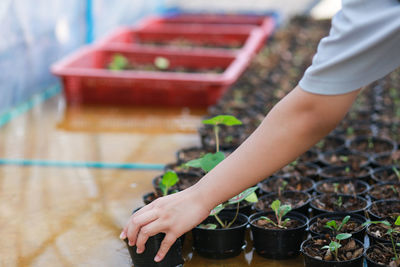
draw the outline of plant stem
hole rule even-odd
[[[393,247],[393,251],[395,256],[395,259],[398,260],[398,256],[396,251],[396,247],[393,239],[392,233],[388,234],[390,235],[391,242]]]
[[[234,219],[225,227],[228,228],[231,226],[232,226],[232,224],[236,221],[239,211],[239,201],[237,204],[236,213]]]
[[[219,152],[219,126],[217,125],[214,126],[214,130],[216,141],[216,152]]]
[[[215,215],[214,215],[216,219],[221,226],[222,228],[226,228],[226,226],[221,220],[218,216],[217,214]]]

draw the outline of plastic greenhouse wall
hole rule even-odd
[[[55,0],[0,0],[0,7],[0,115],[12,107],[28,99],[34,94],[43,90],[58,80],[49,73],[50,65],[73,50],[104,35],[118,25],[131,25],[147,15],[161,12],[163,7],[163,0],[71,0],[67,1]]]

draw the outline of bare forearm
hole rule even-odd
[[[196,192],[201,192],[202,200],[209,209],[235,195],[248,187],[252,186],[294,160],[331,131],[343,117],[353,102],[358,92],[337,96],[325,96],[308,94],[297,87],[287,96],[274,107],[254,133],[233,153],[210,172],[195,186]]]

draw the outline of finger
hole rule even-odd
[[[149,211],[140,215],[135,215],[133,216],[128,224],[127,237],[129,240],[129,245],[133,247],[136,243],[137,236],[142,226],[148,224],[157,219],[157,215],[155,211],[156,210],[149,210]]]
[[[172,234],[167,234],[163,240],[160,247],[159,251],[158,251],[156,256],[154,259],[155,262],[159,262],[162,261],[169,250],[176,240],[177,238]]]
[[[161,220],[156,220],[151,223],[146,225],[141,228],[138,234],[136,242],[137,250],[138,254],[142,253],[145,249],[145,245],[149,237],[153,236],[161,232],[164,228],[164,227],[160,221]]]
[[[139,211],[144,210],[145,207],[143,207],[133,213],[129,218],[128,221],[122,231],[120,235],[120,239],[125,240],[127,237],[127,235],[129,224],[131,221],[134,215],[138,215],[140,214]]]

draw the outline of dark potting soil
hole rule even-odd
[[[264,198],[259,200],[255,205],[257,209],[265,211],[272,211],[271,206],[270,208],[271,203],[277,199],[281,200],[281,205],[289,205],[294,209],[301,207],[309,201],[309,196],[310,195],[299,192],[283,192],[281,196],[276,195],[278,194],[268,195]]]
[[[400,164],[400,150],[398,150],[396,151],[390,155],[388,155],[378,156],[374,158],[374,161],[381,166],[388,166],[395,165],[399,166]]]
[[[383,224],[371,224],[368,228],[368,233],[377,238],[383,239],[388,242],[391,242],[390,236],[387,232],[387,231],[389,228],[389,227]],[[398,232],[394,232],[393,231],[392,236],[395,242],[396,243],[400,242],[400,233]],[[393,229],[396,231],[400,231],[400,227],[396,226]],[[391,222],[392,224],[394,223],[392,222]]]
[[[196,177],[191,177],[188,179],[180,179],[178,183],[178,189],[181,191],[186,189],[192,186],[198,182],[202,177],[200,176]]]
[[[315,148],[320,151],[322,152],[333,151],[344,145],[345,142],[344,139],[337,137],[332,136],[328,136],[322,140],[315,145]]]
[[[346,233],[352,233],[360,231],[363,227],[361,223],[355,221],[350,219],[342,228],[341,230],[335,233],[331,233],[333,231],[325,227],[327,222],[331,221],[333,219],[323,218],[318,218],[317,221],[310,226],[310,230],[316,233],[324,234],[328,234],[333,235],[331,234]],[[335,220],[337,225],[340,225],[342,222],[342,220]]]
[[[264,219],[259,219],[254,223],[258,226],[267,229],[273,229],[277,230],[288,229],[293,229],[298,227],[302,225],[304,225],[305,224],[295,219],[291,219],[284,224],[284,227],[278,227],[276,224],[277,224],[277,220],[275,216],[271,214],[266,216],[267,217],[272,220],[275,224],[271,223]]]
[[[384,167],[382,168],[376,169],[373,174],[374,179],[378,182],[400,182],[400,177],[398,177],[395,171],[390,167],[386,168]]]
[[[400,260],[394,260],[395,255],[394,255],[392,246],[389,245],[379,244],[376,246],[372,247],[368,249],[366,254],[368,259],[378,264],[391,267],[399,267],[400,265]],[[400,253],[400,251],[397,251],[397,253]]]
[[[316,190],[319,192],[327,194],[342,194],[351,195],[358,194],[363,192],[367,189],[366,185],[361,183],[357,183],[357,181],[323,181],[325,182],[318,183]]]
[[[335,211],[336,212],[344,212],[360,210],[366,208],[367,204],[366,202],[359,198],[350,196],[335,195],[327,194],[313,199],[311,203],[316,207],[322,210],[331,212]]]
[[[382,199],[400,199],[400,184],[382,184],[384,185],[377,184],[369,191],[369,195],[375,199],[379,200]]]
[[[328,164],[336,166],[350,166],[352,170],[360,170],[362,166],[364,166],[368,163],[368,159],[366,156],[355,154],[346,154],[335,153],[331,154],[324,155],[324,159]]]
[[[383,202],[373,203],[370,208],[370,212],[382,218],[392,218],[396,217],[400,215],[400,202],[393,202],[391,201],[387,202]]]
[[[308,177],[312,177],[316,175],[318,170],[317,168],[313,167],[307,163],[294,161],[294,162],[284,167],[280,170],[275,173],[274,175],[279,176],[291,176]]]
[[[183,149],[178,151],[177,153],[178,160],[183,162],[187,162],[191,160],[197,159],[203,156],[209,152],[209,151],[206,150],[202,148],[186,148],[188,149]]]
[[[313,184],[311,180],[305,179],[301,177],[279,177],[275,179],[271,178],[270,178],[266,180],[259,185],[262,190],[266,192],[278,192],[279,190],[292,191],[306,191],[313,187]],[[284,187],[284,183],[288,183],[285,185]]]
[[[362,168],[357,170],[353,170],[351,166],[341,166],[337,167],[331,167],[323,168],[320,175],[326,178],[342,178],[340,177],[348,178],[352,178],[356,179],[360,177],[365,177],[369,175],[370,173],[369,169],[365,168]]]
[[[392,151],[393,147],[394,146],[390,143],[389,143],[384,140],[371,138],[359,138],[361,139],[356,139],[350,144],[350,148],[354,150],[367,153],[379,153],[388,152]]]
[[[331,240],[327,238],[315,238],[307,242],[303,248],[305,252],[310,256],[317,259],[321,260],[330,261],[335,261],[334,256],[329,249],[321,249],[325,246],[328,246]],[[338,249],[338,261],[346,261],[357,258],[363,254],[363,248],[356,242],[352,239],[349,239],[340,241],[342,247]]]

